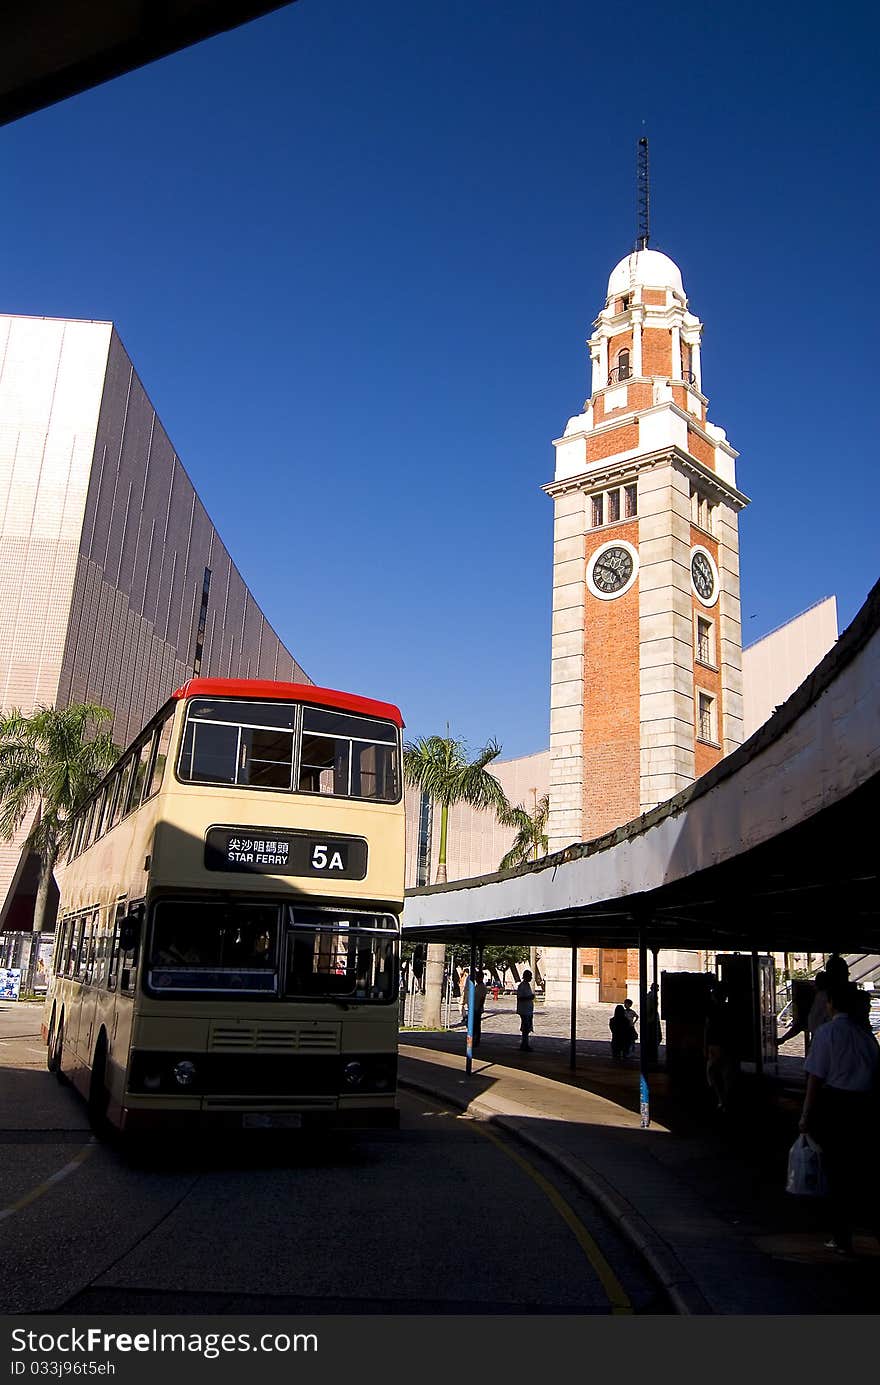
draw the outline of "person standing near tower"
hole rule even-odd
[[[527,969],[523,974],[523,978],[517,987],[516,996],[516,1009],[520,1020],[521,1032],[520,1050],[525,1051],[531,1051],[529,1037],[533,1030],[534,1005],[535,995],[531,985],[532,977],[531,971]]]

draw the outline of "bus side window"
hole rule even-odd
[[[106,820],[106,812],[110,790],[110,786],[105,786],[100,795],[98,801],[94,830],[92,836],[95,842],[103,835],[106,830],[107,825]]]
[[[89,912],[84,919],[84,929],[82,943],[79,956],[79,965],[77,978],[83,985],[91,982],[94,966],[97,924],[97,915],[93,912]]]
[[[120,927],[120,990],[130,994],[136,990],[139,951],[143,913],[143,905],[132,906]]]
[[[63,917],[59,922],[57,927],[54,951],[52,962],[52,971],[55,976],[62,973],[65,943],[69,928],[69,921]]]
[[[104,986],[108,960],[108,953],[111,940],[106,929],[101,926],[101,911],[97,911],[95,923],[94,952],[94,961],[91,978],[92,982],[95,986]]]
[[[154,735],[152,752],[144,796],[144,800],[151,797],[159,791],[168,757],[170,746],[174,709],[172,708],[165,720],[159,725]]]
[[[73,935],[67,973],[72,978],[79,979],[84,949],[84,932],[86,921],[84,916],[80,915],[74,921]]]
[[[117,904],[116,908],[113,932],[109,942],[109,963],[106,984],[109,991],[115,991],[117,986],[119,967],[121,934],[127,911],[127,902],[123,901]]]
[[[152,746],[152,738],[136,748],[134,758],[134,766],[128,789],[124,812],[125,816],[139,807],[142,799]]]
[[[70,960],[70,955],[75,924],[74,919],[69,916],[64,920],[64,927],[62,945],[59,955],[57,971],[59,975],[69,976]]]

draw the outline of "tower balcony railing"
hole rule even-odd
[[[607,382],[609,386],[634,378],[634,372],[632,366],[619,366],[612,369],[609,373]],[[676,379],[680,379],[687,384],[692,385],[696,383],[696,373],[690,369],[682,369]]]

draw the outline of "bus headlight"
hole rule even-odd
[[[194,1084],[197,1070],[195,1064],[188,1060],[181,1060],[175,1064],[172,1070],[175,1081],[179,1087],[188,1087]]]
[[[359,1086],[363,1080],[363,1067],[361,1063],[357,1061],[351,1061],[345,1065],[343,1072],[345,1082],[349,1086]]]

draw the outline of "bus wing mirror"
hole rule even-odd
[[[123,951],[128,951],[136,948],[140,937],[141,913],[130,915],[123,921],[120,932],[120,943]]]

